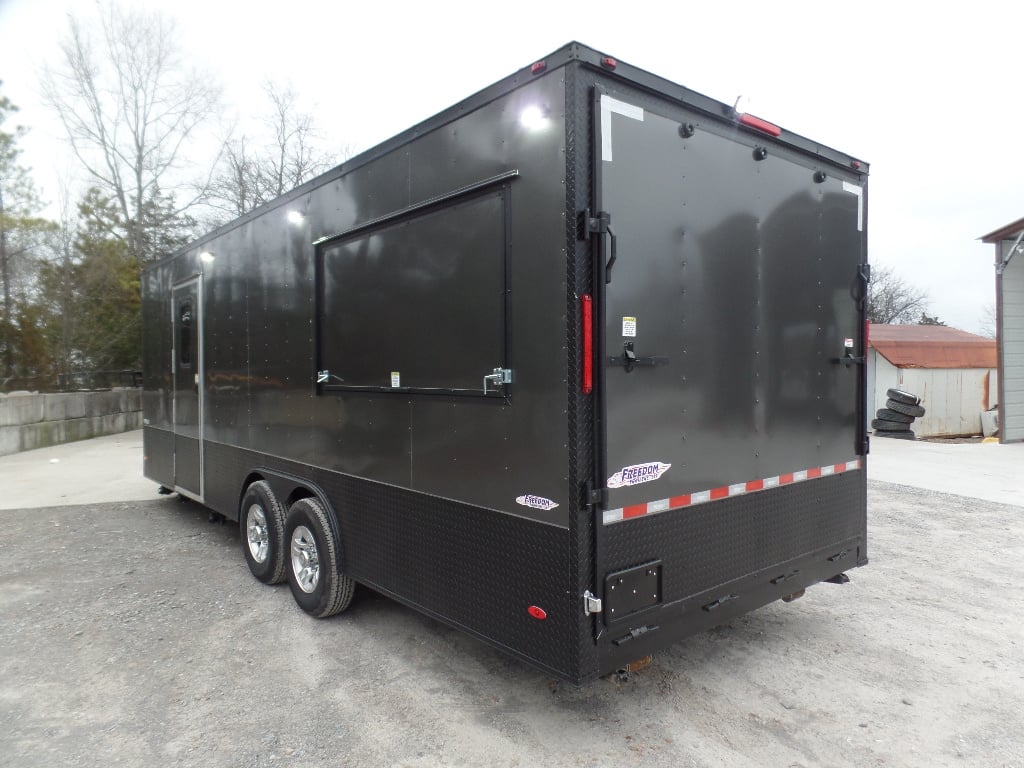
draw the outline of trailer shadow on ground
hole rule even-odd
[[[1024,575],[1024,526],[1017,508],[875,482],[871,483],[871,562],[846,586],[819,585],[793,604],[777,603],[677,644],[627,681],[603,680],[579,689],[562,683],[464,634],[363,588],[347,613],[319,622],[295,607],[287,586],[267,587],[252,579],[239,550],[237,526],[210,524],[205,508],[176,499],[4,512],[0,593],[0,748],[23,766],[144,764],[221,765],[475,766],[594,765],[735,766],[1024,765],[1021,722],[1024,631],[1018,627],[1024,600],[1014,589]]]

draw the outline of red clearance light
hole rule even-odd
[[[591,295],[583,295],[581,299],[582,319],[582,364],[581,389],[584,394],[590,394],[593,390],[593,304]]]
[[[749,114],[744,113],[739,115],[738,119],[740,123],[746,126],[770,135],[776,137],[781,136],[781,128],[759,118]]]
[[[615,69],[617,66],[617,62],[614,58],[608,57],[603,57],[601,60],[601,64],[606,67],[610,69]]]
[[[539,61],[534,63],[531,67],[531,74],[537,74],[544,71],[546,68],[546,61]]]
[[[529,615],[535,619],[539,620],[543,620],[547,618],[547,614],[545,610],[535,605],[528,606],[528,611]]]

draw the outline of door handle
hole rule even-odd
[[[865,357],[861,356],[854,356],[851,351],[848,350],[844,356],[840,358],[832,358],[831,361],[834,364],[842,364],[844,367],[849,368],[853,365],[865,365]]]
[[[644,367],[651,367],[659,365],[664,365],[669,363],[669,358],[664,356],[656,356],[638,357],[635,353],[634,342],[629,341],[624,343],[623,353],[621,355],[608,358],[608,365],[615,367],[619,366],[624,367],[626,372],[629,373],[637,366]]]
[[[610,242],[610,257],[605,267],[605,278],[606,284],[611,284],[611,274],[612,268],[617,259],[617,238],[609,222],[605,228],[609,236]]]

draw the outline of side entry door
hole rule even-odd
[[[202,445],[203,388],[202,320],[201,315],[202,300],[201,278],[195,277],[172,288],[172,340],[174,463],[175,490],[199,500],[203,499]]]

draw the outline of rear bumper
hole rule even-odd
[[[855,537],[808,555],[769,567],[757,573],[705,591],[687,598],[663,604],[607,625],[598,641],[600,650],[600,670],[597,677],[607,675],[625,667],[630,662],[661,650],[687,637],[724,623],[853,568],[867,564],[867,560],[857,555],[864,549],[861,537]]]

